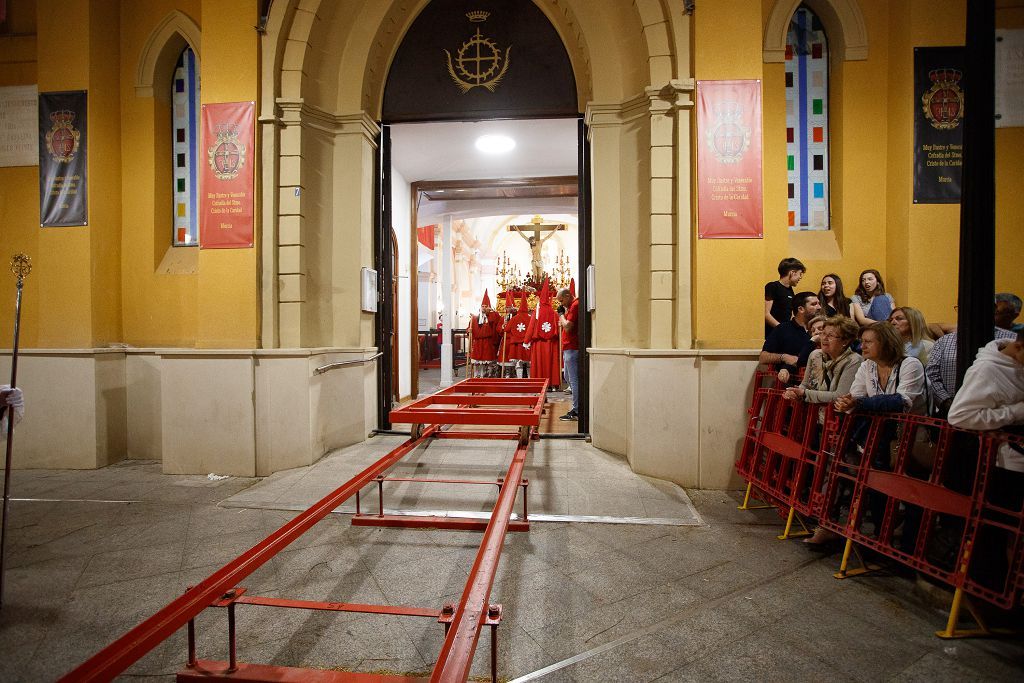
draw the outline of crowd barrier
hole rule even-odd
[[[989,632],[979,614],[971,610],[980,630],[958,629],[959,616],[964,594],[1006,610],[1019,604],[1024,588],[1024,475],[996,467],[997,453],[1016,447],[1024,453],[1024,437],[1006,432],[975,432],[954,428],[943,420],[907,414],[857,412],[847,415],[834,412],[831,406],[786,400],[782,389],[764,388],[759,376],[750,409],[750,418],[737,470],[748,484],[742,509],[751,509],[753,497],[777,508],[787,521],[781,539],[805,534],[809,520],[847,539],[837,578],[856,576],[878,568],[864,562],[858,549],[867,548],[876,555],[904,565],[949,586],[955,592],[947,628],[936,634],[948,638]],[[791,532],[794,520],[803,527],[803,531]],[[854,557],[860,558],[860,566],[850,567]]]

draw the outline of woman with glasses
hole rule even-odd
[[[818,419],[819,426],[824,423],[825,406],[850,391],[863,358],[852,350],[851,345],[857,337],[858,325],[847,316],[833,316],[824,321],[823,330],[819,338],[821,348],[810,353],[802,382],[799,386],[786,389],[785,398],[819,404]],[[827,530],[817,527],[812,535],[803,541],[811,549],[829,549],[837,537]]]

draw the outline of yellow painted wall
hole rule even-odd
[[[198,317],[197,347],[257,347],[259,342],[259,302],[257,249],[249,249],[229,249],[201,250],[199,254]],[[203,103],[257,101],[259,75],[258,36],[254,28],[258,22],[258,2],[254,0],[215,0],[202,3],[203,46],[202,51],[203,66],[201,99]],[[260,158],[258,150],[254,150],[250,158],[253,162]],[[258,227],[261,221],[257,213],[254,220]],[[253,242],[259,244],[258,230]],[[261,202],[255,197],[256,208]]]
[[[809,267],[800,289],[817,290],[821,275],[834,271],[843,277],[848,294],[852,294],[860,271],[878,267],[899,304],[919,307],[930,321],[956,321],[952,308],[957,294],[959,205],[914,205],[912,200],[913,106],[913,47],[963,44],[965,2],[859,0],[869,39],[868,60],[833,63],[830,100],[833,230],[828,234],[791,233],[785,224],[786,186],[784,124],[783,64],[763,64],[761,50],[764,25],[776,0],[732,0],[703,4],[694,17],[696,79],[763,79],[764,127],[764,240],[695,240],[694,255],[694,331],[697,347],[719,348],[759,346],[762,332],[762,285],[775,277],[778,260],[795,255]],[[1018,189],[1024,151],[1024,133],[1019,129],[1004,129],[997,132],[997,289],[1024,293],[1024,277],[1016,257],[1024,246],[1024,199]],[[999,26],[1024,25],[1024,8],[999,10]],[[738,266],[749,275],[733,278]]]
[[[123,310],[124,342],[141,347],[190,347],[196,344],[198,324],[197,275],[198,247],[172,248],[172,156],[169,94],[171,85],[171,73],[157,73],[154,85],[155,97],[139,97],[135,90],[137,70],[147,41],[160,22],[174,10],[180,11],[199,26],[201,5],[198,0],[153,0],[145,3],[121,2],[122,29],[120,63],[122,77],[120,87],[121,109],[121,158],[131,161],[122,168],[123,203],[122,212],[124,229],[122,234]],[[200,70],[204,67],[201,45],[197,45],[200,56]]]
[[[697,347],[749,347],[757,341],[763,314],[762,292],[755,291],[775,272],[775,265],[786,249],[784,227],[779,220],[766,221],[765,240],[696,240],[696,214],[694,210],[693,219],[694,336]],[[707,80],[763,79],[761,39],[763,28],[759,0],[721,0],[713,3],[703,3],[693,16],[695,54],[694,59],[695,79]],[[776,213],[785,216],[785,180],[766,163],[764,177],[765,217]],[[765,161],[771,157],[771,148],[780,149],[765,117]],[[782,174],[786,170],[782,154]],[[696,118],[692,125],[696,135]],[[782,130],[782,146],[786,139]]]
[[[0,168],[0,348],[10,348],[14,317],[14,278],[8,275],[7,265],[10,255],[21,252],[29,254],[39,264],[38,204],[31,199],[38,196],[38,168],[34,166]],[[34,0],[9,4],[5,30],[9,33],[0,37],[0,87],[37,84],[36,52],[37,48],[36,23],[36,6]],[[22,316],[21,343],[25,347],[38,345],[39,293],[38,272],[26,281]]]
[[[32,254],[35,265],[33,272],[34,303],[39,309],[37,345],[43,347],[91,347],[93,342],[93,298],[91,258],[91,227],[38,228],[38,187],[21,201],[35,205],[38,244],[36,253]],[[71,90],[88,90],[90,86],[90,30],[69,31],[67,26],[90,27],[90,2],[83,0],[64,2],[57,0],[38,0],[38,54],[47,56],[38,62],[38,83],[40,92]],[[117,190],[100,184],[108,180],[88,177],[89,218],[97,211],[96,200],[104,189]],[[89,136],[101,123],[95,116],[90,97]],[[110,219],[103,206],[97,215],[103,222]],[[97,152],[90,144],[90,162]]]

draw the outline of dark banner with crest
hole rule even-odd
[[[199,244],[201,249],[222,248],[251,248],[254,242],[254,102],[202,104],[201,145],[203,160],[200,164]]]
[[[44,227],[57,226],[79,226],[88,224],[87,197],[87,91],[82,91],[39,93],[39,171],[40,193],[40,225]]]
[[[914,204],[936,204],[959,203],[961,195],[963,121],[964,109],[964,55],[962,47],[920,47],[914,49],[914,125],[915,129],[914,150]]]
[[[389,68],[383,103],[382,117],[385,122],[440,120],[470,120],[483,117],[532,118],[576,116],[579,112],[574,74],[568,54],[552,24],[532,0],[432,0],[417,17],[406,34]]]

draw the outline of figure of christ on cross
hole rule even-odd
[[[530,224],[522,225],[509,225],[508,230],[515,231],[526,240],[531,249],[531,269],[534,280],[540,280],[543,274],[542,246],[544,242],[554,235],[556,231],[566,230],[567,226],[563,224],[545,224],[541,216],[535,214]],[[533,235],[527,235],[523,230],[532,231]],[[547,236],[541,237],[543,232],[548,232]]]

